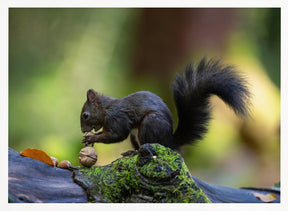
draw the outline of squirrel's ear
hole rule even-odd
[[[95,90],[91,89],[90,88],[87,92],[87,101],[91,103],[94,103],[96,100],[98,96],[98,94]]]

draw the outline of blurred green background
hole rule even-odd
[[[53,8],[9,8],[9,146],[19,152],[27,148],[37,148],[45,151],[48,155],[57,157],[59,161],[66,159],[71,161],[72,165],[79,165],[78,153],[83,146],[81,142],[83,134],[80,129],[80,112],[86,97],[86,91],[90,88],[109,96],[122,97],[139,90],[149,90],[160,96],[168,105],[172,112],[176,128],[177,116],[170,86],[176,72],[181,71],[186,63],[199,60],[202,56],[222,58],[225,63],[233,64],[247,75],[253,97],[252,102],[250,119],[241,120],[218,98],[212,97],[213,118],[209,126],[209,132],[204,139],[193,146],[184,146],[182,154],[192,174],[205,181],[230,186],[271,186],[280,180],[280,9],[274,8],[234,9],[208,8],[194,9],[184,8],[180,9],[112,8],[61,9]],[[122,152],[133,148],[128,140],[117,144],[94,144],[99,158],[97,165],[104,165],[120,157]]]

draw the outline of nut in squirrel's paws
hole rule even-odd
[[[82,148],[80,152],[79,153],[79,161],[82,165],[86,167],[90,167],[94,165],[97,161],[97,154],[94,148],[92,147],[87,146],[83,148]]]
[[[94,135],[94,133],[92,132],[86,132],[84,135],[85,138],[88,138]]]

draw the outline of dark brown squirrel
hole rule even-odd
[[[177,74],[172,86],[174,100],[176,104],[179,121],[176,131],[173,134],[173,120],[170,111],[167,106],[160,97],[148,91],[140,91],[118,99],[102,95],[90,88],[87,93],[87,100],[84,105],[81,112],[81,129],[83,133],[89,132],[82,142],[87,144],[102,143],[114,143],[123,141],[131,133],[130,139],[132,144],[135,149],[139,149],[140,145],[147,143],[158,143],[172,149],[176,149],[185,144],[190,144],[198,140],[202,139],[207,130],[207,125],[211,117],[209,102],[210,95],[216,95],[232,108],[237,115],[244,117],[249,115],[249,99],[250,95],[245,78],[235,71],[233,66],[222,64],[221,60],[211,59],[207,61],[205,57],[194,67],[193,63],[186,66],[184,73]],[[93,129],[96,131],[103,128],[102,132],[94,133],[90,133]],[[135,134],[133,129],[137,129]]]

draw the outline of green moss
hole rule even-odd
[[[168,148],[166,148],[158,144],[144,144],[139,150],[139,154],[125,156],[105,166],[97,166],[89,168],[81,168],[74,172],[76,181],[84,186],[89,194],[92,201],[123,202],[174,202],[178,203],[189,202],[211,202],[200,188],[195,183],[180,155]]]

